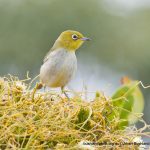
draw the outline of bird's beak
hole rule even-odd
[[[85,37],[84,37],[79,40],[86,41],[90,41],[92,39]]]

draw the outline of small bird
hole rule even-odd
[[[75,53],[78,48],[85,42],[83,41],[88,41],[91,39],[86,37],[85,37],[79,32],[71,30],[67,30],[67,31],[62,32],[58,38],[55,42],[53,46],[47,54],[44,59],[43,65],[41,66],[40,73],[40,79],[43,85],[54,88],[61,87],[62,92],[66,95],[67,99],[68,97],[66,93],[65,94],[64,88],[72,78],[74,75],[77,69],[77,59]]]

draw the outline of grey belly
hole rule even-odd
[[[73,76],[75,72],[77,67],[77,63],[75,55],[69,55],[64,58],[62,56],[61,59],[57,59],[60,57],[57,57],[51,58],[44,63],[41,67],[40,74],[41,81],[46,85],[50,87],[62,87],[64,86],[70,81]]]

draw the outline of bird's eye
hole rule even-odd
[[[77,40],[78,38],[79,37],[75,34],[73,34],[72,37],[73,40]]]

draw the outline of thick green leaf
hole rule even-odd
[[[123,129],[130,124],[132,124],[138,121],[139,114],[142,113],[142,112],[144,108],[144,100],[143,95],[139,87],[138,86],[139,81],[135,81],[127,80],[129,81],[125,83],[113,94],[112,99],[113,106],[115,106],[115,109],[109,117],[110,121],[111,120],[115,117],[118,117],[120,121],[119,122],[117,126],[118,129]]]

